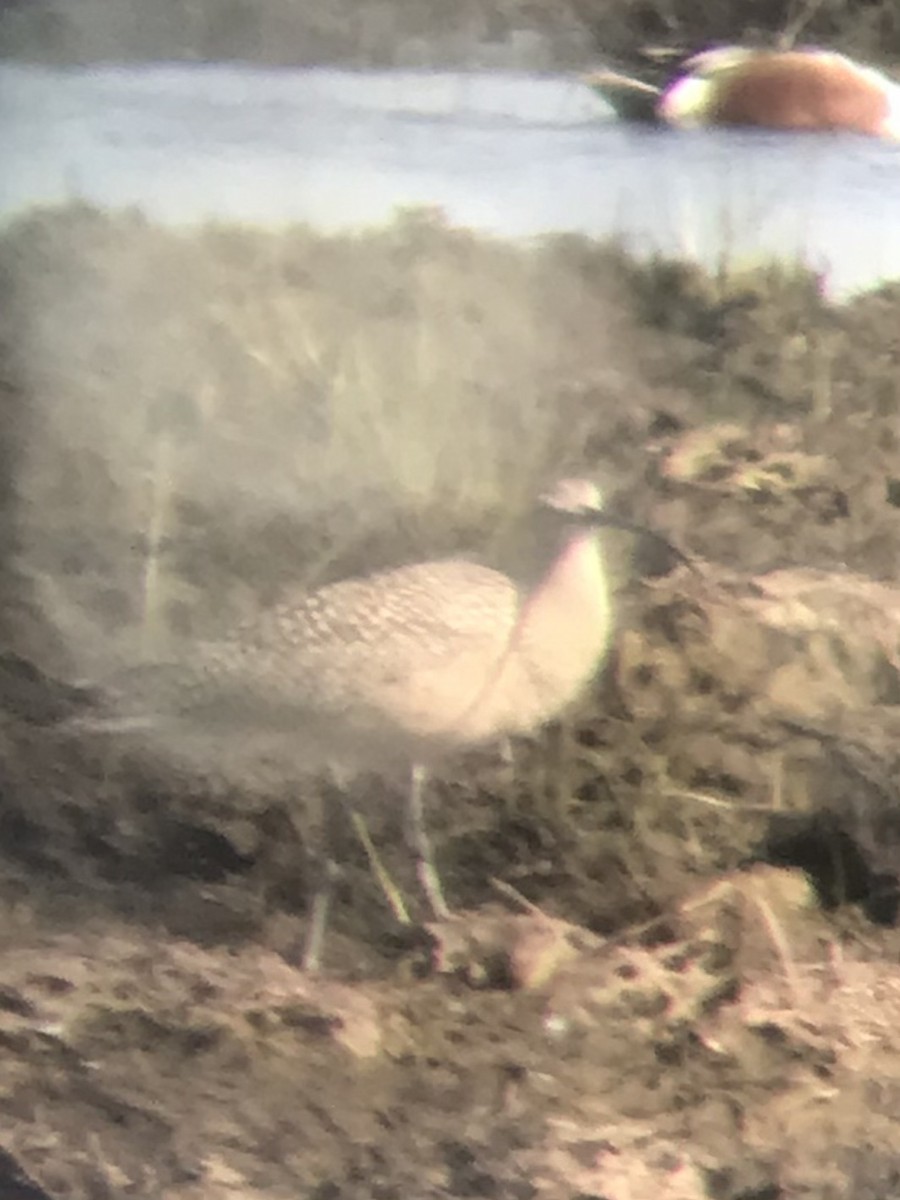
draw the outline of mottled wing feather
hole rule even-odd
[[[188,712],[201,719],[204,708],[212,719],[252,709],[256,716],[278,724],[301,720],[305,710],[321,722],[332,715],[378,725],[386,698],[397,698],[398,690],[429,686],[431,680],[460,663],[483,661],[486,670],[502,654],[515,625],[519,593],[508,577],[474,563],[450,561],[409,567],[367,579],[343,581],[315,592],[290,597],[226,639],[200,644],[181,662],[147,669],[141,687],[151,701],[171,715]]]

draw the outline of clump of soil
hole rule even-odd
[[[634,264],[614,248],[567,236],[527,248],[473,237],[419,213],[366,237],[209,230],[188,236],[76,207],[19,221],[0,240],[4,409],[2,745],[0,1180],[9,1196],[194,1198],[583,1197],[889,1197],[900,1190],[900,933],[900,607],[898,534],[900,290],[889,286],[837,308],[824,301],[812,276],[774,270],[714,279],[678,263]],[[315,782],[188,773],[158,745],[100,737],[70,720],[93,708],[105,669],[220,630],[272,601],[283,587],[462,548],[503,559],[520,509],[549,472],[595,474],[613,509],[666,535],[689,561],[619,535],[608,546],[617,581],[615,650],[589,694],[565,720],[501,757],[489,749],[453,766],[431,791],[431,824],[453,919],[427,925],[390,802],[364,804],[375,845],[412,909],[413,925],[399,928],[353,832],[321,977],[295,969],[306,923],[302,830],[322,798]]]

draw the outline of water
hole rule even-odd
[[[261,70],[231,66],[154,66],[52,69],[7,65],[0,67],[0,215],[7,216],[30,206],[79,199],[110,207],[137,206],[158,220],[183,225],[211,218],[271,226],[304,220],[326,231],[385,223],[402,205],[440,206],[452,222],[513,238],[563,230],[619,236],[638,253],[657,251],[694,257],[708,264],[770,256],[805,262],[823,273],[827,288],[837,297],[900,274],[900,146],[848,135],[807,136],[724,130],[683,133],[622,125],[577,79],[519,74]]]

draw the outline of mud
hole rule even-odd
[[[0,846],[0,1179],[4,1198],[239,1200],[507,1197],[525,1200],[886,1199],[900,1194],[900,493],[900,292],[895,285],[833,308],[810,275],[771,270],[711,278],[681,264],[640,265],[580,238],[553,239],[527,250],[474,238],[421,214],[366,239],[221,230],[182,236],[77,208],[16,223],[0,242],[5,444]],[[463,547],[501,553],[517,505],[560,464],[602,479],[610,507],[665,534],[691,562],[609,535],[618,588],[616,649],[590,693],[562,723],[500,756],[492,748],[455,765],[433,788],[430,819],[453,920],[428,924],[383,786],[359,785],[374,842],[414,913],[410,927],[397,926],[358,840],[348,830],[345,875],[320,977],[296,970],[305,924],[303,828],[319,797],[314,782],[189,776],[159,748],[71,731],[70,720],[94,704],[97,671],[148,636],[199,637],[266,602],[284,585]]]

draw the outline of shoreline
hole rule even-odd
[[[245,62],[271,66],[409,67],[551,71],[579,70],[602,61],[654,77],[679,53],[726,41],[760,45],[823,45],[880,64],[900,61],[900,26],[892,0],[866,6],[864,18],[849,1],[840,9],[812,8],[788,26],[742,24],[740,10],[699,3],[675,16],[659,1],[637,8],[624,0],[558,0],[531,6],[511,0],[504,4],[467,3],[449,10],[426,0],[384,0],[361,7],[350,0],[342,0],[326,9],[310,0],[275,0],[255,5],[235,3],[226,10],[212,0],[200,0],[188,6],[174,0],[148,7],[120,0],[32,0],[28,5],[14,2],[0,8],[0,59],[31,62],[74,63],[175,61],[190,62]]]

